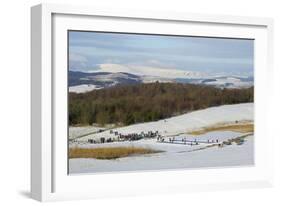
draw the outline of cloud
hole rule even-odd
[[[196,71],[213,72],[239,72],[244,71],[253,73],[253,40],[230,39],[214,38],[190,37],[163,36],[151,35],[121,34],[97,32],[70,32],[69,47],[70,54],[69,59],[71,67],[77,70],[86,71],[97,69],[97,65],[104,64],[116,64],[142,66],[148,66],[175,69],[179,69]]]
[[[80,70],[86,68],[88,64],[87,65],[88,61],[87,58],[81,55],[74,53],[69,53],[69,64],[70,70]]]
[[[87,58],[81,55],[74,53],[70,53],[69,56],[69,60],[75,62],[87,62]]]

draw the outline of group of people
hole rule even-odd
[[[98,140],[90,139],[88,139],[88,143],[94,144],[97,143],[107,143],[117,141],[134,141],[139,140],[145,138],[153,138],[155,137],[160,138],[161,136],[158,131],[153,132],[155,131],[141,132],[139,135],[138,133],[122,134],[117,131],[110,130],[109,132],[110,134],[114,134],[115,137],[110,137],[108,138],[102,137]]]

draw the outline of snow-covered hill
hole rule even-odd
[[[192,112],[158,121],[145,123],[136,124],[124,127],[113,129],[122,134],[138,133],[158,130],[160,134],[164,136],[190,132],[190,131],[217,124],[221,123],[225,123],[239,121],[253,121],[253,108],[254,110],[253,103],[244,103],[242,104],[226,105],[214,107]],[[87,136],[80,139],[82,141],[86,141],[90,138],[98,139],[105,136],[110,138],[110,136],[115,137],[108,131],[103,132]]]
[[[210,75],[205,73],[175,69],[160,68],[154,67],[134,66],[130,66],[115,64],[100,64],[99,69],[91,72],[83,72],[69,71],[69,80],[70,92],[81,93],[91,91],[95,89],[100,89],[122,84],[136,84],[143,83],[164,82],[172,82],[183,83],[198,84],[209,85],[221,88],[247,88],[253,86],[253,77],[228,76],[220,76]]]
[[[171,79],[180,78],[203,78],[206,74],[200,72],[188,71],[176,69],[171,69],[155,67],[141,66],[131,66],[115,64],[101,64],[99,65],[100,69],[99,72],[120,73],[120,72],[124,73],[128,73],[140,76],[151,76],[161,78]]]
[[[253,83],[253,78],[249,77],[247,78],[243,77],[231,76],[223,76],[219,77],[215,77],[211,79],[203,80],[199,83],[203,84],[210,85],[222,88],[248,88],[252,86],[253,86],[254,82]]]

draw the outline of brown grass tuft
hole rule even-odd
[[[94,148],[70,148],[69,151],[69,158],[86,158],[105,159],[115,159],[128,156],[135,155],[149,154],[153,153],[164,152],[162,151],[155,150],[148,148],[135,147],[131,146],[133,147],[114,147]]]
[[[199,135],[214,131],[229,131],[245,133],[254,132],[254,126],[251,122],[250,124],[243,124],[225,125],[220,125],[208,127],[206,127],[202,129],[189,132],[189,134],[195,135]]]

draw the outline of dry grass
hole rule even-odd
[[[156,153],[161,152],[163,151],[154,150],[149,148],[133,147],[105,147],[103,148],[70,148],[69,151],[69,158],[86,158],[105,159],[115,159],[134,155],[138,155]]]
[[[254,132],[254,125],[252,123],[248,123],[246,124],[242,124],[224,125],[220,125],[208,127],[206,127],[202,129],[193,131],[188,134],[196,135],[199,135],[214,131],[229,131],[245,133]]]

